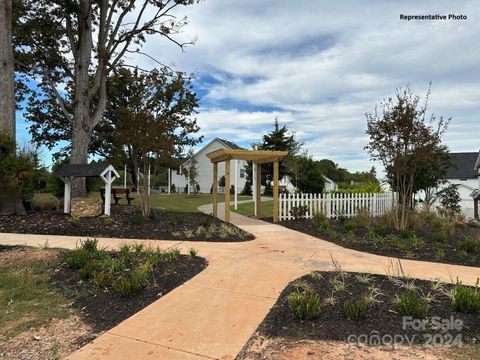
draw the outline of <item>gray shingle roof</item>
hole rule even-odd
[[[451,153],[452,161],[452,166],[447,169],[446,179],[473,179],[477,178],[477,174],[474,169],[477,159],[479,156],[479,152],[461,152],[459,153]]]
[[[230,141],[223,139],[217,137],[216,139],[221,142],[225,144],[228,147],[232,149],[242,149],[241,147],[234,143]]]
[[[67,164],[61,167],[56,173],[57,176],[63,176],[84,177],[92,177],[99,176],[106,168],[111,165],[107,163],[96,163],[94,164]]]

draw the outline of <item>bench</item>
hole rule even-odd
[[[134,198],[130,196],[130,189],[128,188],[112,188],[111,190],[111,194],[115,201],[115,204],[118,205],[119,200],[125,197],[128,203],[128,205],[131,205],[131,201],[135,199]],[[100,192],[103,203],[105,203],[105,189],[101,187]]]

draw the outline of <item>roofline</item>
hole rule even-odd
[[[218,141],[229,148],[232,149],[232,147],[227,144],[217,137],[214,138],[199,150],[192,155],[192,157],[195,157],[197,155],[208,146],[215,141]],[[183,162],[178,165],[181,166],[190,160],[191,157],[186,158]]]

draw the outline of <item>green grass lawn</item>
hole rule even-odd
[[[174,193],[176,194],[154,194],[150,195],[150,202],[151,208],[163,210],[182,212],[199,212],[197,208],[202,205],[211,204],[213,201],[213,196],[210,194],[203,194],[193,195]],[[140,205],[140,195],[134,193],[130,195],[136,199],[132,203],[135,205]],[[96,192],[89,193],[89,197],[96,197],[100,198],[100,194]],[[242,200],[252,198],[247,196],[239,196],[237,199]],[[224,195],[219,195],[219,202],[224,202]],[[122,204],[126,204],[126,200],[121,199],[119,203]],[[114,203],[113,198],[111,203]]]
[[[39,260],[31,256],[17,256],[14,260],[0,262],[0,332],[7,336],[12,336],[34,326],[47,323],[56,318],[64,318],[72,314],[67,304],[71,301],[50,286],[50,274],[49,269],[58,261],[55,255],[59,250],[34,250],[26,248],[25,254],[37,254],[51,252],[52,256],[42,256]]]
[[[231,208],[231,211],[238,213],[245,216],[254,216],[254,205],[253,201],[248,203],[238,204],[238,206],[237,210],[234,210],[234,206],[232,204]],[[262,217],[266,217],[273,216],[273,200],[269,200],[265,201],[261,201],[261,215]]]

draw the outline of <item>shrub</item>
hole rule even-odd
[[[343,305],[343,309],[345,317],[350,320],[355,321],[361,321],[367,318],[369,311],[369,305],[365,297],[362,297],[358,299],[350,299],[345,301]]]
[[[463,251],[468,254],[471,255],[477,255],[479,251],[480,246],[480,242],[475,238],[471,236],[466,236],[462,241],[459,247],[459,250]]]
[[[480,292],[478,287],[479,281],[478,279],[475,287],[470,287],[462,285],[462,283],[457,280],[453,293],[453,303],[457,311],[464,313],[480,314]]]
[[[447,239],[445,235],[441,232],[437,232],[433,234],[432,239],[435,243],[440,244],[445,244],[447,243]]]
[[[452,218],[459,214],[461,210],[460,204],[461,200],[458,190],[459,185],[451,184],[445,188],[440,192],[440,196],[441,210],[446,216]]]
[[[130,224],[136,226],[141,226],[145,224],[147,220],[147,218],[141,213],[135,213],[134,216],[133,214],[129,220],[129,222]]]
[[[296,207],[292,207],[290,211],[290,216],[291,214],[294,218],[295,219],[299,219],[305,217],[309,210],[309,209],[307,205],[300,205]]]
[[[80,217],[76,216],[70,216],[68,220],[71,225],[77,227],[75,226],[79,226],[81,221]]]
[[[396,297],[396,301],[398,309],[401,314],[405,316],[411,316],[418,319],[421,319],[425,318],[430,310],[431,306],[423,301],[421,298],[411,291],[407,291]]]
[[[410,229],[407,228],[400,230],[399,236],[404,239],[409,239],[413,237],[414,236],[414,232]]]
[[[79,270],[79,275],[81,279],[87,280],[93,277],[93,274],[98,270],[93,261],[89,261],[85,264],[86,265]]]
[[[121,277],[117,279],[113,282],[113,287],[120,295],[128,297],[133,295],[142,289],[148,280],[148,275],[140,270],[133,270],[128,274]]]
[[[90,260],[90,253],[86,250],[83,248],[79,248],[74,250],[73,250],[68,253],[66,262],[68,267],[75,269],[80,269],[86,266],[87,264]]]
[[[301,320],[306,320],[316,318],[320,313],[320,298],[318,294],[314,291],[310,289],[305,288],[304,290],[291,292],[288,299],[289,308],[294,318]]]
[[[328,219],[326,215],[322,212],[318,212],[314,214],[312,220],[315,225],[320,227],[321,226],[327,223],[328,223]]]
[[[88,238],[84,241],[81,241],[80,243],[80,247],[90,253],[94,253],[98,251],[98,240],[96,239],[92,239]]]
[[[192,248],[189,251],[189,255],[191,259],[192,257],[192,259],[197,257],[198,255],[198,251],[196,249]]]
[[[350,232],[356,233],[355,232],[357,228],[357,224],[353,221],[347,221],[344,225],[344,227],[347,233]]]
[[[60,203],[58,199],[55,195],[48,193],[38,193],[33,196],[31,204],[33,210],[42,212],[43,211],[57,211],[59,207]]]
[[[370,212],[368,210],[364,209],[359,209],[357,212],[356,216],[352,219],[357,226],[360,227],[369,228],[372,224],[372,216]]]
[[[101,216],[100,218],[102,225],[107,226],[109,226],[113,224],[113,219],[109,216]]]
[[[95,285],[99,287],[107,287],[111,285],[112,283],[112,275],[110,272],[106,271],[94,271],[92,275],[92,280]]]

